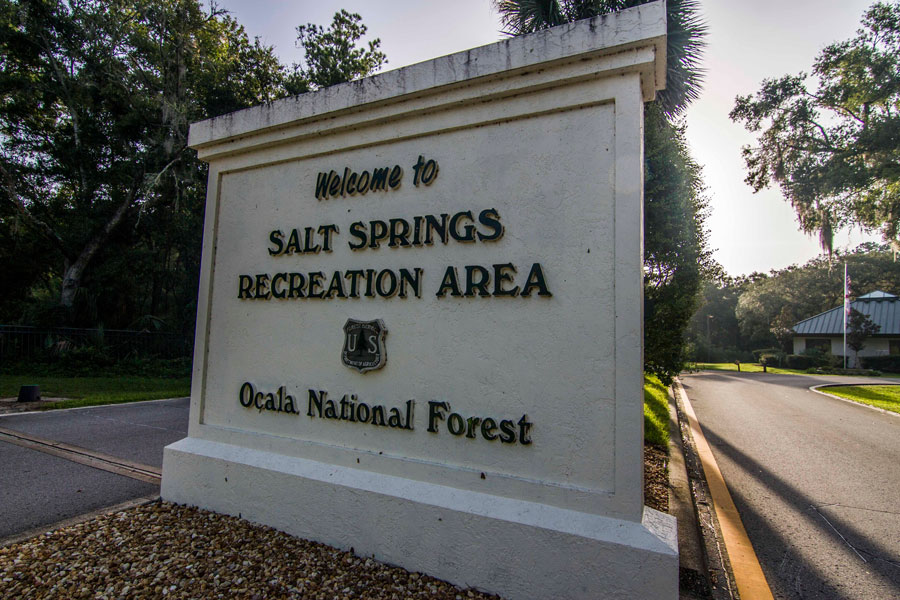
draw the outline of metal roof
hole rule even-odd
[[[869,316],[875,324],[881,326],[878,335],[900,335],[900,298],[880,291],[876,291],[858,298],[850,303],[851,307]],[[793,330],[796,335],[843,335],[843,305],[799,322],[793,326]]]

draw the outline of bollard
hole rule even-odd
[[[20,402],[33,402],[40,401],[41,398],[39,385],[22,385],[20,388],[17,401]]]

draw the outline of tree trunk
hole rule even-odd
[[[76,294],[79,288],[81,275],[88,261],[81,261],[80,256],[78,261],[66,267],[63,277],[61,294],[60,299],[60,306],[67,308],[72,308]]]
[[[87,242],[74,262],[66,267],[63,279],[60,300],[60,306],[67,308],[72,308],[76,294],[80,288],[82,274],[99,249],[105,244],[111,234],[120,224],[131,207],[137,194],[143,173],[135,179],[133,187],[127,195],[125,200],[119,205],[113,214],[100,230]]]

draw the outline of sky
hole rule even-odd
[[[746,174],[741,152],[742,146],[755,144],[753,136],[728,118],[736,96],[756,93],[763,79],[810,70],[815,57],[828,44],[854,37],[864,11],[875,0],[796,0],[789,2],[770,0],[701,0],[701,13],[709,28],[703,63],[706,73],[703,95],[686,112],[688,142],[694,159],[703,166],[712,211],[707,221],[714,257],[731,276],[801,264],[821,253],[817,237],[801,233],[793,210],[776,187],[755,194],[744,181]],[[303,54],[294,46],[297,25],[312,23],[328,26],[335,12],[342,8],[361,15],[370,37],[381,38],[381,51],[388,56],[386,71],[501,40],[499,16],[492,8],[490,0],[456,0],[452,2],[423,0],[219,0],[215,4],[231,13],[245,27],[248,34],[273,47],[283,64],[299,63]],[[840,231],[835,237],[836,248],[851,248],[864,241],[878,241],[878,236],[853,229]]]

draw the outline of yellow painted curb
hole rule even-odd
[[[774,599],[771,591],[741,519],[711,450],[706,440],[689,399],[680,382],[676,379],[673,386],[683,403],[691,432],[711,494],[714,510],[719,523],[722,536],[732,569],[741,600],[765,600]]]

